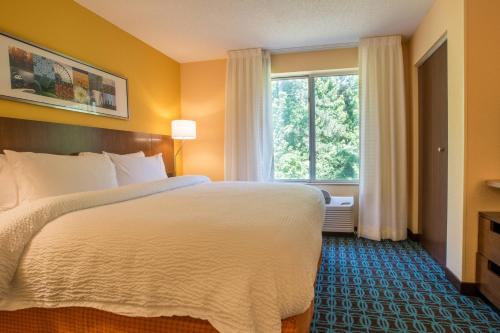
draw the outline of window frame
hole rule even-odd
[[[353,68],[349,69],[345,69],[330,71],[304,72],[294,73],[281,73],[271,75],[271,80],[304,79],[308,79],[308,102],[309,124],[309,179],[272,179],[277,182],[298,183],[329,185],[359,185],[359,179],[353,180],[344,180],[340,179],[328,180],[320,180],[316,179],[316,133],[315,118],[316,120],[315,104],[316,94],[314,93],[315,89],[315,78],[320,77],[355,75],[359,75],[357,68]],[[359,119],[358,131],[360,132],[361,124],[361,119]],[[359,104],[359,88],[358,90],[358,106]],[[273,164],[273,176],[274,174],[274,162]],[[361,152],[360,144],[358,151]],[[361,158],[358,159],[361,165]]]

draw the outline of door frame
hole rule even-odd
[[[447,33],[444,33],[425,53],[415,64],[415,68],[417,68],[421,66],[428,58],[434,54],[437,49],[446,42],[448,41]]]

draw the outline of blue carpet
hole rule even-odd
[[[443,270],[422,248],[419,244],[409,240],[400,242],[384,241],[380,242],[344,237],[324,237],[322,263],[317,280],[315,312],[311,328],[311,333],[352,332],[417,332],[460,333],[464,332],[491,333],[500,332],[500,314],[478,297],[461,296],[446,278]]]

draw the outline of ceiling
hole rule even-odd
[[[331,47],[336,45],[356,43],[360,37],[399,34],[410,37],[434,0],[75,0],[80,4],[179,62],[188,62],[224,58],[228,50],[258,47],[274,50],[291,49],[289,51]]]

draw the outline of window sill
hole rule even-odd
[[[321,181],[317,181],[313,182],[307,182],[304,184],[311,185],[328,185],[345,186],[359,186],[359,182],[343,182]]]
[[[286,183],[292,183],[310,185],[326,185],[345,186],[359,186],[359,181],[317,181],[297,180],[274,180],[275,182]]]

